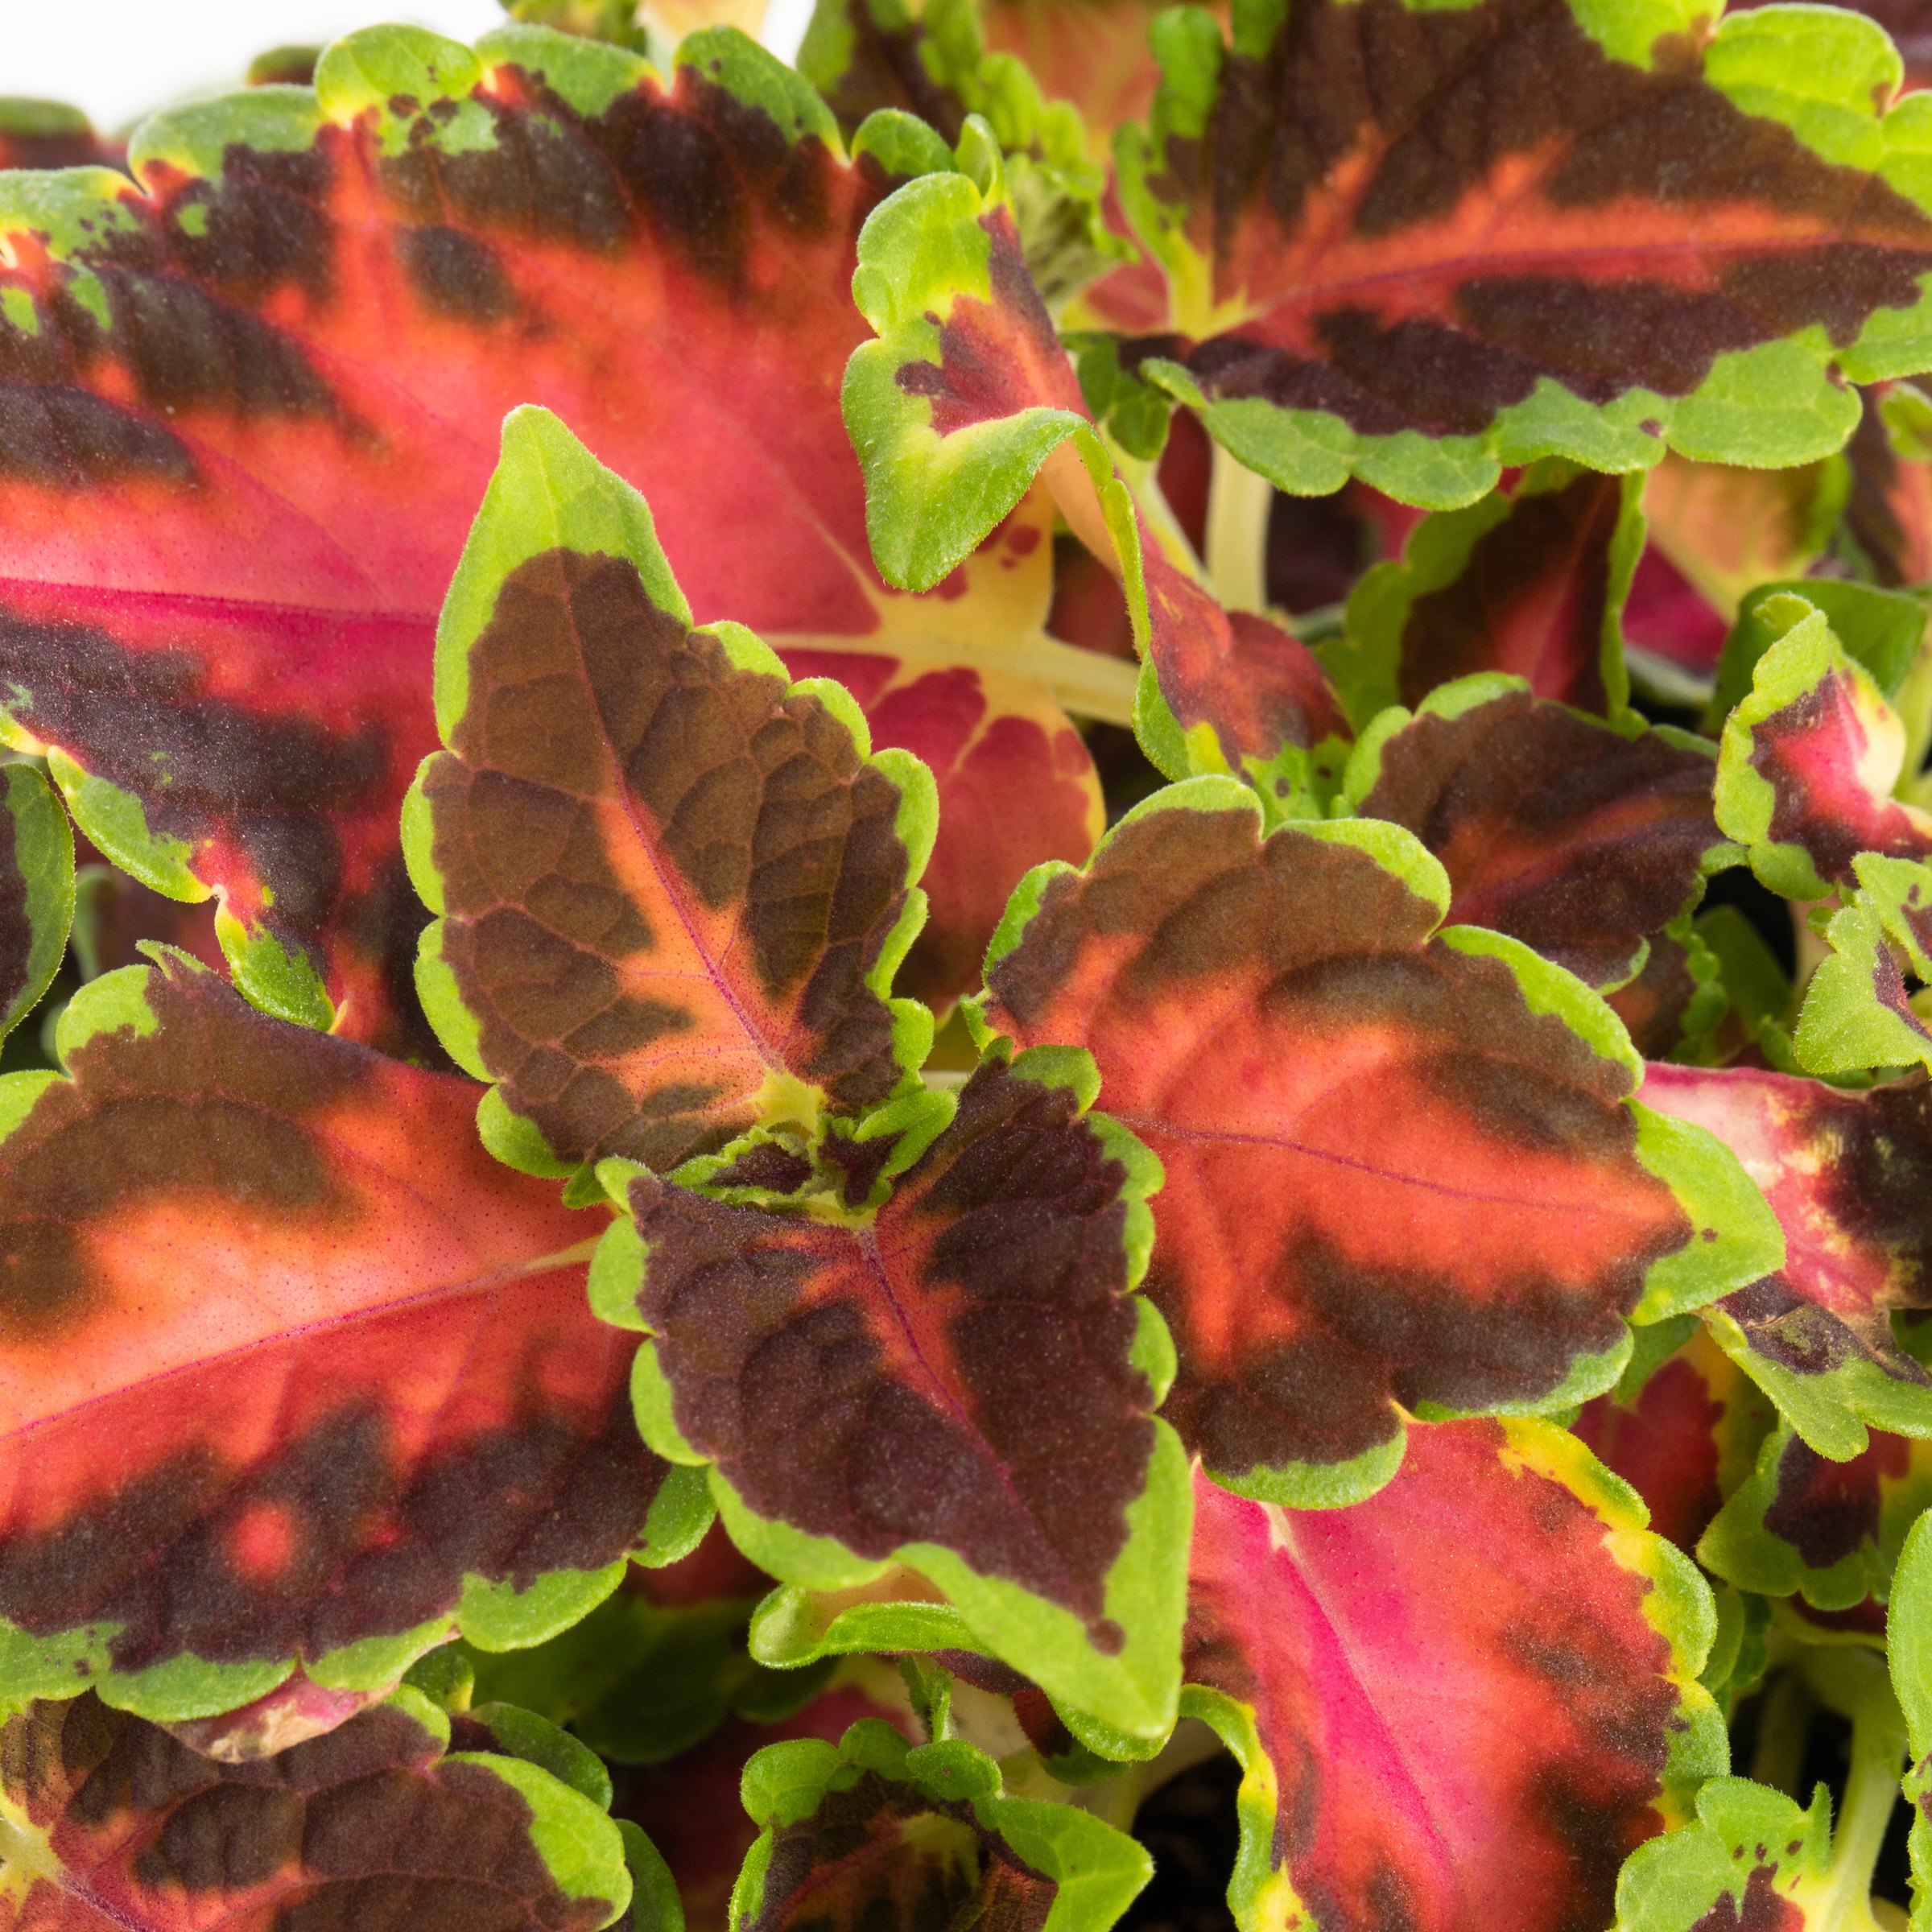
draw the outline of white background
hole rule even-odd
[[[506,19],[497,0],[0,0],[0,93],[65,100],[84,109],[103,131],[119,129],[142,114],[171,101],[237,85],[253,56],[279,44],[321,44],[345,31],[386,20],[409,20],[460,39],[471,41]],[[809,0],[774,0],[767,21],[766,41],[791,58],[810,11]]]

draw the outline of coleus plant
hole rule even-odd
[[[696,10],[532,6],[473,47],[378,25],[106,142],[46,103],[0,113],[0,1927],[970,1923],[1102,1931],[1149,1883],[1140,1802],[1216,1752],[1232,1755],[1234,1922],[1367,1932],[1778,1932],[1889,1922],[1907,1876],[1880,1858],[1895,1807],[1923,1799],[1932,1626],[1932,661],[1925,648],[1932,132],[1897,46],[1856,13],[1550,0],[1245,0],[1231,9],[824,0],[794,68]],[[1297,620],[1269,601],[1271,529],[1327,533],[1307,574],[1348,595]],[[1717,615],[1696,644],[1626,650],[1663,570]],[[1841,1788],[1798,1788],[1827,1715],[1852,1730]]]

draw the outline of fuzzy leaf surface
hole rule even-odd
[[[1727,637],[1703,724],[1707,732],[1719,733],[1733,708],[1749,697],[1757,667],[1789,630],[1790,607],[1779,600],[1794,593],[1823,613],[1844,653],[1868,671],[1882,697],[1892,700],[1915,662],[1926,625],[1926,609],[1913,597],[1851,580],[1794,578],[1761,582],[1747,592],[1739,602],[1737,621]]]
[[[411,1924],[427,1932],[593,1932],[621,1918],[632,1893],[621,1833],[597,1803],[538,1765],[489,1745],[451,1750],[451,1720],[426,1698],[407,1690],[324,1736],[249,1765],[226,1765],[194,1752],[159,1727],[103,1705],[92,1695],[34,1704],[0,1728],[0,1927],[9,1932],[191,1932],[217,1923],[230,1932],[280,1932],[291,1926]]]
[[[1122,821],[1082,873],[1039,872],[1025,884],[991,956],[982,1026],[1024,1045],[1062,1041],[1092,1051],[1112,1111],[1159,1155],[1166,1174],[1146,1290],[1172,1327],[1181,1364],[1167,1414],[1215,1476],[1282,1501],[1344,1503],[1386,1481],[1402,1455],[1401,1405],[1475,1410],[1581,1400],[1614,1384],[1629,1346],[1624,1316],[1673,1314],[1755,1276],[1748,1256],[1777,1251],[1769,1212],[1715,1142],[1699,1133],[1662,1150],[1653,1125],[1629,1106],[1637,1067],[1621,1028],[1587,989],[1513,940],[1462,927],[1437,932],[1451,896],[1443,870],[1409,833],[1373,820],[1279,828],[1264,840],[1255,807],[1224,779],[1173,787]]]
[[[1777,468],[1828,454],[1852,431],[1859,407],[1838,372],[1865,381],[1922,366],[1926,324],[1920,279],[1932,265],[1932,188],[1920,159],[1923,104],[1893,101],[1901,65],[1880,29],[1851,14],[1728,15],[1699,39],[1689,4],[1612,10],[1509,0],[1451,8],[1323,0],[1257,15],[1225,43],[1202,14],[1186,14],[1159,39],[1165,80],[1146,130],[1121,142],[1121,195],[1131,221],[1167,271],[1171,333],[1129,344],[1123,358],[1203,410],[1204,423],[1239,459],[1294,493],[1331,491],[1352,472],[1402,500],[1451,508],[1491,489],[1502,465],[1556,453],[1616,471],[1645,467],[1671,447],[1691,457]]]
[[[1645,1530],[1642,1504],[1572,1439],[1545,1422],[1480,1420],[1418,1427],[1403,1470],[1374,1499],[1348,1509],[1306,1513],[1243,1500],[1199,1481],[1188,1643],[1187,1707],[1218,1728],[1242,1764],[1241,1850],[1228,1897],[1238,1926],[1412,1926],[1422,1932],[1544,1932],[1607,1922],[1619,1864],[1635,1847],[1683,1817],[1699,1779],[1724,1768],[1726,1746],[1717,1711],[1696,1679],[1715,1626],[1708,1589],[1686,1557]]]
[[[1404,825],[1443,863],[1452,888],[1448,920],[1505,931],[1598,989],[1622,985],[1643,964],[1650,941],[1701,897],[1706,874],[1732,854],[1712,817],[1713,762],[1705,750],[1649,730],[1630,737],[1491,677],[1439,688],[1413,716],[1393,708],[1366,732],[1349,765],[1344,793],[1357,813]]]
[[[0,1083],[0,1699],[14,1701],[93,1682],[109,1702],[168,1722],[229,1711],[270,1694],[298,1668],[328,1689],[386,1688],[412,1658],[460,1626],[493,1647],[538,1641],[609,1591],[630,1552],[651,1540],[660,1561],[701,1532],[708,1508],[636,1439],[625,1391],[634,1344],[597,1322],[583,1300],[588,1255],[605,1217],[562,1209],[553,1187],[509,1173],[477,1141],[476,1087],[258,1013],[212,974],[177,956],[96,980],[68,1006],[57,1038],[67,1074],[15,1073]]]
[[[748,1554],[787,1581],[842,1587],[871,1583],[899,1558],[931,1578],[989,1642],[1054,1690],[1129,1732],[1158,1735],[1171,1720],[1185,1557],[1186,1488],[1179,1443],[1151,1415],[1164,1365],[1143,1352],[1141,1306],[1129,1296],[1146,1263],[1154,1163],[1112,1123],[1086,1113],[1077,1082],[1049,1055],[985,1064],[960,1093],[957,1113],[870,1216],[827,1220],[718,1202],[638,1171],[622,1181],[636,1235],[621,1226],[599,1270],[598,1308],[649,1333],[638,1387],[639,1423],[663,1454],[712,1465],[728,1525]]]
[[[1755,1932],[1805,1932],[1843,1920],[1839,1889],[1830,1882],[1832,1843],[1830,1794],[1821,1784],[1808,1810],[1783,1794],[1740,1777],[1711,1778],[1697,1794],[1695,1823],[1638,1848],[1618,1880],[1616,1932],[1703,1932],[1703,1928],[1748,1928]]]

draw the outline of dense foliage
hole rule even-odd
[[[0,1931],[1102,1931],[1118,1922],[1288,1932],[1848,1932],[1932,1915],[1932,13],[1648,0],[822,1],[791,67],[708,1],[525,0],[473,50],[399,26],[264,55],[243,89],[153,114],[122,142],[48,102],[0,104]],[[1225,1856],[1162,1806],[1187,1780],[1232,1806]]]

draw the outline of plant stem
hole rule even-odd
[[[1810,1722],[1817,1703],[1799,1671],[1791,1668],[1775,1677],[1764,1692],[1757,1746],[1749,1774],[1754,1781],[1797,1798],[1796,1785]]]
[[[1825,1891],[1811,1908],[1815,1932],[1882,1932],[1870,1906],[1872,1874],[1900,1794],[1900,1779],[1907,1745],[1906,1728],[1881,1659],[1868,1652],[1846,1649],[1806,1657],[1804,1674],[1825,1703],[1851,1718],[1853,1726],[1848,1779],[1835,1822],[1831,1864]]]
[[[1206,532],[1206,565],[1214,590],[1229,609],[1262,612],[1267,608],[1265,573],[1267,530],[1274,491],[1269,481],[1244,467],[1217,442],[1213,444]]]

